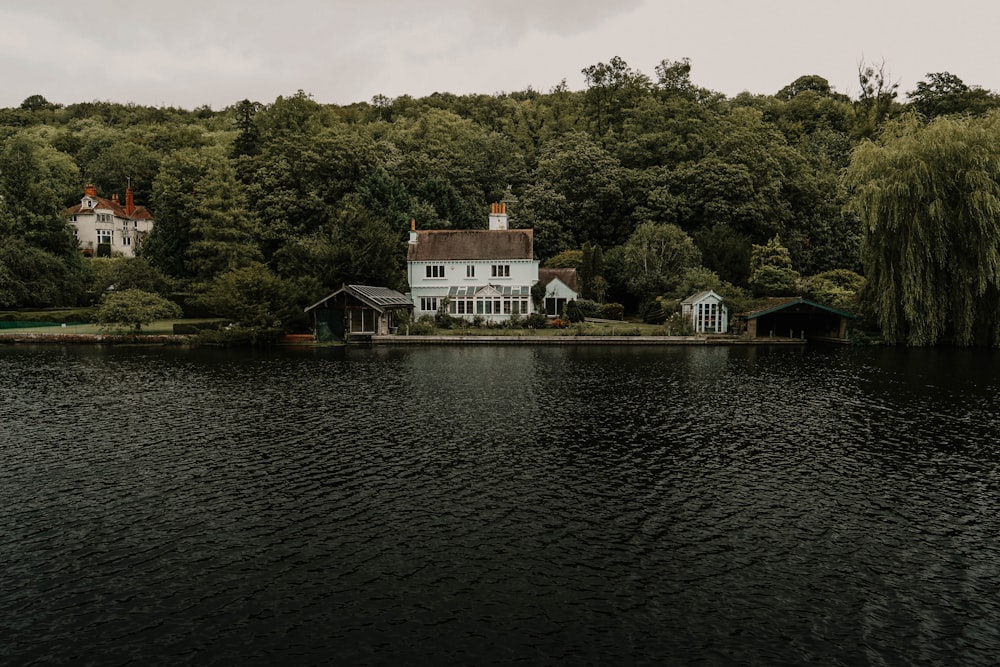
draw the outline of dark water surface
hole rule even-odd
[[[503,347],[302,350],[263,353],[176,349],[0,346],[0,664],[679,664],[993,665],[1000,655],[1000,354],[986,351],[724,348],[593,348]]]

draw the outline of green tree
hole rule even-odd
[[[181,318],[182,314],[181,308],[175,303],[159,295],[137,289],[109,292],[104,295],[94,315],[95,321],[103,327],[129,327],[136,333],[141,333],[141,327],[157,320]]]
[[[582,298],[600,302],[603,298],[603,294],[607,289],[607,282],[604,277],[605,265],[603,251],[600,246],[593,244],[584,244],[581,253],[581,261],[578,270],[578,278],[580,285],[580,294]]]
[[[917,83],[915,90],[907,93],[911,106],[929,120],[938,116],[961,113],[980,114],[990,109],[1000,107],[1000,98],[980,87],[967,85],[959,77],[946,72],[928,73],[926,81],[922,80]]]
[[[888,126],[878,142],[864,142],[855,149],[844,181],[851,193],[851,206],[864,225],[862,260],[867,283],[865,295],[886,340],[892,344],[931,345],[941,342],[1000,344],[1000,328],[997,321],[1000,310],[1000,113],[995,112],[974,118],[942,116],[926,125],[911,116]]]
[[[59,257],[68,257],[78,254],[78,243],[68,229],[64,212],[65,203],[79,192],[79,171],[69,156],[55,149],[39,136],[25,130],[10,137],[0,146],[0,241],[10,238],[21,238],[31,245]]]
[[[254,118],[264,106],[257,102],[252,102],[247,98],[233,106],[232,111],[235,117],[235,122],[238,133],[233,145],[232,156],[236,157],[257,155],[261,149],[261,135]]]
[[[544,266],[548,268],[574,268],[579,269],[583,261],[583,250],[578,249],[574,250],[565,250],[549,258],[544,262]]]
[[[892,81],[883,60],[880,64],[866,63],[862,60],[858,65],[858,80],[860,87],[859,97],[855,105],[856,112],[855,135],[861,137],[870,138],[875,136],[885,121],[889,120],[897,107],[896,100],[898,93],[898,81]]]
[[[84,290],[85,281],[81,256],[61,257],[29,244],[23,238],[7,238],[0,241],[0,308],[41,307],[76,305]]]
[[[864,288],[866,282],[864,277],[852,271],[845,269],[834,269],[811,276],[805,280],[808,295],[817,302],[849,312],[855,312],[858,308],[858,299]]]
[[[753,245],[751,250],[749,284],[752,291],[756,296],[785,296],[794,294],[797,289],[800,276],[793,268],[791,257],[787,248],[782,245],[779,237],[775,236],[765,245]]]
[[[629,67],[625,61],[616,55],[607,63],[600,62],[582,70],[587,86],[585,101],[596,137],[603,137],[610,129],[620,127],[624,119],[623,111],[634,107],[642,97],[649,93],[651,86],[649,77]]]
[[[137,257],[118,257],[105,259],[97,258],[88,261],[93,273],[92,290],[96,295],[101,295],[110,290],[122,291],[129,290],[140,290],[165,296],[169,292],[171,287],[167,278],[146,259]]]
[[[643,298],[671,292],[679,283],[682,276],[686,270],[700,265],[701,254],[690,237],[677,226],[672,224],[642,223],[623,245],[623,258],[622,275],[626,287],[633,296]]]
[[[199,304],[221,317],[229,318],[238,326],[257,329],[279,329],[301,318],[302,305],[297,300],[293,285],[276,275],[264,264],[257,263],[233,269],[217,276],[198,299]]]

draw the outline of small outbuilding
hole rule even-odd
[[[413,310],[413,304],[409,297],[399,292],[383,287],[356,285],[346,285],[304,310],[313,315],[314,337],[318,341],[344,340],[369,338],[374,335],[387,335],[395,331],[398,313]]]
[[[749,338],[782,337],[846,342],[848,335],[848,326],[850,321],[857,318],[852,314],[799,297],[776,299],[763,309],[739,315]]]
[[[681,309],[682,317],[692,324],[693,330],[697,333],[726,333],[729,328],[729,310],[723,301],[723,297],[712,290],[706,290],[692,295],[681,301]]]
[[[562,315],[565,305],[578,297],[577,272],[576,268],[538,268],[538,281],[545,287],[544,310],[548,317],[557,317]]]

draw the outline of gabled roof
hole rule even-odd
[[[116,217],[125,218],[129,217],[120,202],[97,196],[88,197],[96,201],[96,206],[92,208],[83,206],[83,202],[67,209],[67,214],[92,214],[96,209],[111,210]]]
[[[425,230],[416,232],[416,243],[409,243],[407,261],[498,260],[533,259],[533,229],[518,229],[516,230]]]
[[[712,290],[704,290],[688,297],[681,301],[681,305],[693,305],[699,303],[713,294],[719,301],[723,301],[723,297]]]
[[[394,290],[383,287],[356,285],[346,285],[316,303],[304,309],[307,312],[320,306],[342,293],[346,293],[356,298],[377,311],[400,308],[412,308],[413,304],[410,298]]]
[[[153,216],[151,212],[144,206],[137,206],[130,217],[135,220],[153,220]]]
[[[546,286],[555,279],[558,279],[565,285],[574,292],[578,292],[577,281],[577,270],[574,268],[539,268],[538,273],[539,282]]]
[[[741,315],[747,319],[755,319],[781,310],[794,309],[802,310],[801,306],[817,309],[851,319],[856,319],[856,316],[846,312],[808,300],[802,297],[790,297],[773,303],[762,309]]]
[[[68,215],[94,215],[97,209],[106,210],[110,210],[114,216],[124,219],[137,220],[153,220],[153,215],[146,206],[136,206],[131,215],[126,212],[125,207],[118,201],[96,196],[89,195],[89,198],[96,201],[96,207],[85,207],[82,202],[69,208],[64,212]]]

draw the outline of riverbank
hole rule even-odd
[[[762,338],[754,339],[732,336],[601,336],[555,335],[551,336],[535,335],[435,335],[415,336],[386,335],[376,336],[361,342],[379,346],[390,345],[741,345],[805,345],[807,340],[788,338]],[[196,337],[187,335],[165,334],[105,334],[16,332],[18,333],[0,333],[0,344],[76,344],[109,345],[198,345]],[[278,341],[278,345],[313,346],[328,346],[330,343],[318,343],[313,340],[312,335],[287,335]]]
[[[86,344],[111,345],[115,344],[142,345],[185,345],[192,344],[192,337],[184,335],[162,334],[94,334],[72,333],[19,333],[0,333],[0,344]]]
[[[804,345],[808,341],[801,339],[777,338],[754,339],[732,336],[596,336],[558,335],[552,336],[530,335],[443,335],[409,336],[387,335],[385,336],[372,336],[370,340],[373,345],[494,345],[519,344],[538,345]]]

